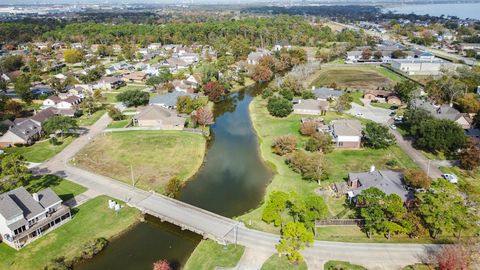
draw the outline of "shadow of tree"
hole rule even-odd
[[[54,175],[52,175],[48,174],[50,175],[34,176],[33,179],[28,187],[29,192],[37,192],[43,189],[50,187],[58,186],[63,179],[61,177]]]

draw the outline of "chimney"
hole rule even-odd
[[[375,170],[375,166],[373,165],[371,165],[370,169],[370,173],[373,173]]]
[[[39,202],[39,197],[37,193],[33,193],[32,196],[35,201]]]

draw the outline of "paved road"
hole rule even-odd
[[[352,104],[352,108],[346,112],[352,115],[356,116],[361,113],[361,117],[371,120],[375,122],[383,124],[387,124],[391,118],[389,115],[390,114],[390,110],[385,109],[377,107],[375,107],[366,102],[364,106],[362,106],[356,103],[350,103]]]
[[[260,253],[269,254],[275,253],[275,246],[279,240],[279,236],[246,228],[243,224],[196,207],[158,194],[141,190],[121,182],[68,165],[68,161],[96,135],[101,136],[102,131],[111,120],[105,115],[89,129],[87,134],[81,136],[68,146],[59,154],[35,169],[35,173],[51,173],[61,176],[86,187],[96,194],[104,194],[124,202],[145,212],[218,241],[236,242]],[[303,252],[310,269],[320,269],[326,260],[346,260],[364,265],[370,269],[395,269],[403,266],[421,261],[422,257],[432,250],[439,247],[435,245],[407,244],[368,244],[315,241],[314,245]]]

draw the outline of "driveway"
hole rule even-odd
[[[363,106],[360,105],[356,103],[351,103],[352,107],[347,113],[352,115],[357,116],[374,121],[375,122],[382,124],[388,124],[388,122],[391,118],[389,115],[391,111],[386,109],[375,107],[371,105],[367,102],[363,101],[365,105]]]

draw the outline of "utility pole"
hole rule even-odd
[[[429,178],[430,174],[430,164],[431,160],[429,158],[428,160],[427,171],[427,175]]]
[[[130,165],[131,173],[132,187],[135,187],[135,182],[133,172],[133,167],[131,163]]]

